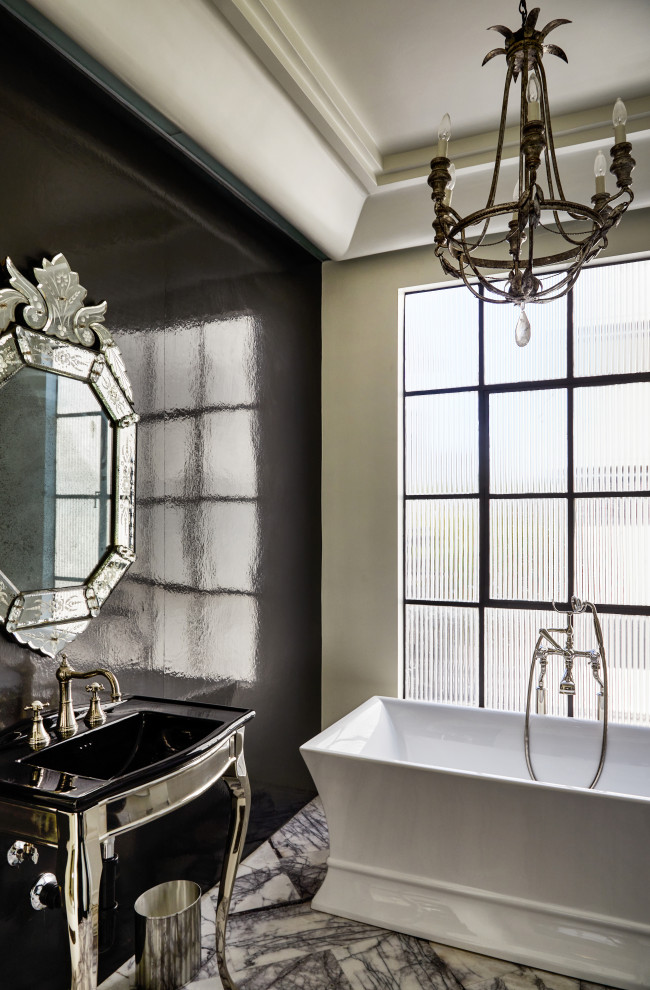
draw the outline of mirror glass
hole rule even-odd
[[[0,565],[5,575],[18,588],[24,591],[73,587],[84,583],[106,553],[111,541],[113,457],[113,425],[88,384],[40,369],[24,367],[0,388]]]
[[[137,414],[133,405],[133,393],[120,351],[103,321],[108,304],[84,305],[86,290],[61,253],[34,270],[36,286],[6,258],[9,287],[0,289],[0,628],[19,642],[52,658],[87,628],[135,559],[135,486]]]

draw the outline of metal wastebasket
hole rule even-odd
[[[201,890],[198,884],[185,880],[177,880],[158,885],[141,894],[135,902],[135,941],[136,985],[139,990],[177,990],[192,979],[200,967],[201,944],[200,940],[201,922]]]

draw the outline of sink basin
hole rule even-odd
[[[83,721],[85,708],[77,709],[78,733],[67,739],[61,740],[56,729],[57,716],[55,711],[43,713],[44,728],[52,740],[47,747],[35,753],[29,746],[30,720],[23,720],[0,732],[0,797],[26,801],[30,804],[75,811],[84,809],[105,800],[114,800],[140,787],[145,787],[204,760],[254,716],[254,711],[199,702],[135,696],[129,696],[118,702],[105,705],[107,720],[102,726],[88,728]]]
[[[108,780],[150,767],[171,756],[185,751],[223,725],[223,721],[157,711],[139,711],[67,740],[30,758],[31,765],[75,775],[81,775],[101,780]]]

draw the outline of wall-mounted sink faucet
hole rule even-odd
[[[75,734],[78,728],[72,703],[71,692],[71,679],[88,679],[102,676],[106,678],[110,686],[112,703],[121,701],[122,697],[118,681],[115,675],[107,669],[100,668],[85,672],[76,671],[69,665],[66,654],[61,654],[61,662],[56,672],[56,677],[59,683],[59,707],[57,725],[57,731],[62,738],[67,738]],[[103,723],[103,714],[99,708],[97,693],[98,687],[91,686],[92,690],[92,698],[88,715],[90,726]]]
[[[535,713],[544,716],[547,712],[547,692],[545,681],[550,656],[559,656],[563,662],[565,669],[559,685],[560,694],[573,697],[576,692],[574,669],[576,658],[586,658],[597,686],[597,718],[602,722],[603,728],[600,759],[596,773],[589,787],[593,788],[601,776],[606,753],[608,709],[608,683],[605,650],[601,627],[595,605],[589,602],[583,602],[573,595],[568,612],[561,610],[553,603],[555,611],[567,617],[566,627],[556,628],[540,628],[531,663],[528,684],[524,737],[526,763],[532,779],[537,779],[532,766],[530,751],[530,711],[536,664],[541,665],[536,690]],[[591,611],[598,649],[584,651],[574,650],[574,616],[587,611]],[[563,648],[553,634],[565,635],[566,639]]]

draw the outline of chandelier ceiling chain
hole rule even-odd
[[[537,31],[538,7],[528,12],[525,0],[519,0],[522,27],[515,32],[500,24],[490,27],[504,37],[504,46],[489,51],[482,65],[503,54],[507,65],[493,176],[485,207],[463,217],[450,205],[457,172],[447,153],[452,124],[446,113],[438,131],[438,155],[432,160],[429,181],[435,206],[435,251],[446,274],[462,279],[473,294],[493,303],[515,303],[522,308],[515,339],[523,346],[530,337],[530,325],[522,310],[527,302],[549,302],[566,294],[573,287],[583,266],[607,246],[607,235],[620,221],[633,199],[631,174],[635,164],[625,132],[626,110],[620,97],[616,102],[613,115],[614,143],[610,151],[612,162],[609,170],[616,180],[617,192],[608,195],[605,187],[606,159],[600,151],[595,160],[595,191],[588,206],[566,199],[559,172],[552,129],[546,77],[542,60],[544,53],[569,61],[563,49],[546,41],[548,33],[571,21],[559,17]],[[496,203],[502,161],[510,88],[520,80],[518,180],[511,200]],[[562,270],[550,277],[538,273],[553,266]]]

